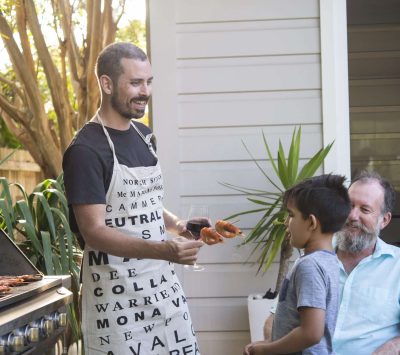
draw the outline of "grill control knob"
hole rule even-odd
[[[56,311],[52,314],[51,319],[54,320],[56,329],[58,327],[65,327],[67,324],[67,314],[65,313],[60,313]]]
[[[16,335],[11,333],[9,336],[8,340],[8,344],[11,350],[15,352],[20,352],[24,349],[25,345],[25,337],[22,335]]]
[[[45,337],[44,330],[44,318],[40,318],[33,321],[28,324],[25,329],[25,335],[28,339],[28,341],[33,342],[35,342],[37,338],[38,339],[37,341]]]
[[[49,319],[44,319],[43,324],[43,328],[42,328],[46,337],[49,337],[54,331],[55,325],[53,320]]]
[[[0,337],[0,355],[2,355],[6,354],[8,340],[4,337],[2,337],[4,336]]]
[[[58,319],[58,323],[60,327],[65,327],[67,324],[67,314],[65,313],[60,313]]]
[[[35,343],[39,341],[40,339],[40,331],[38,327],[32,327],[28,325],[26,327],[24,332],[25,336],[29,343]]]

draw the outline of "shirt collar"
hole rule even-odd
[[[394,251],[392,247],[391,249],[391,246],[378,237],[374,252],[373,252],[372,256],[373,258],[377,258],[383,255],[388,255],[394,257]]]

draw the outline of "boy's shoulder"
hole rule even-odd
[[[306,272],[310,270],[319,270],[321,271],[335,269],[339,270],[339,262],[336,253],[324,250],[320,250],[304,255],[299,258],[296,264],[296,272]]]
[[[304,255],[299,258],[300,259],[300,263],[310,263],[324,261],[333,261],[338,260],[336,253],[334,251],[322,250],[317,250],[315,251]]]

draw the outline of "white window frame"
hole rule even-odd
[[[324,146],[333,141],[335,142],[324,163],[324,169],[325,173],[337,173],[345,175],[350,180],[351,175],[350,136],[349,113],[348,63],[347,34],[347,21],[346,0],[320,0],[321,62],[322,94],[323,138],[323,142]]]

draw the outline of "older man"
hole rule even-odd
[[[354,179],[349,189],[349,196],[352,204],[352,208],[346,224],[341,232],[337,233],[336,240],[337,255],[340,261],[340,305],[333,342],[333,346],[337,355],[400,355],[400,249],[387,244],[379,238],[380,231],[389,224],[395,201],[395,192],[391,184],[377,173],[364,172]],[[265,339],[270,339],[272,316],[267,319],[264,328]]]
[[[349,189],[349,195],[353,206],[347,222],[342,231],[337,234],[337,254],[341,263],[340,278],[341,300],[334,338],[334,348],[337,354],[344,355],[352,354],[357,355],[375,354],[400,354],[400,249],[385,243],[379,237],[380,231],[389,224],[395,201],[395,191],[389,182],[377,174],[364,172],[354,179]]]

